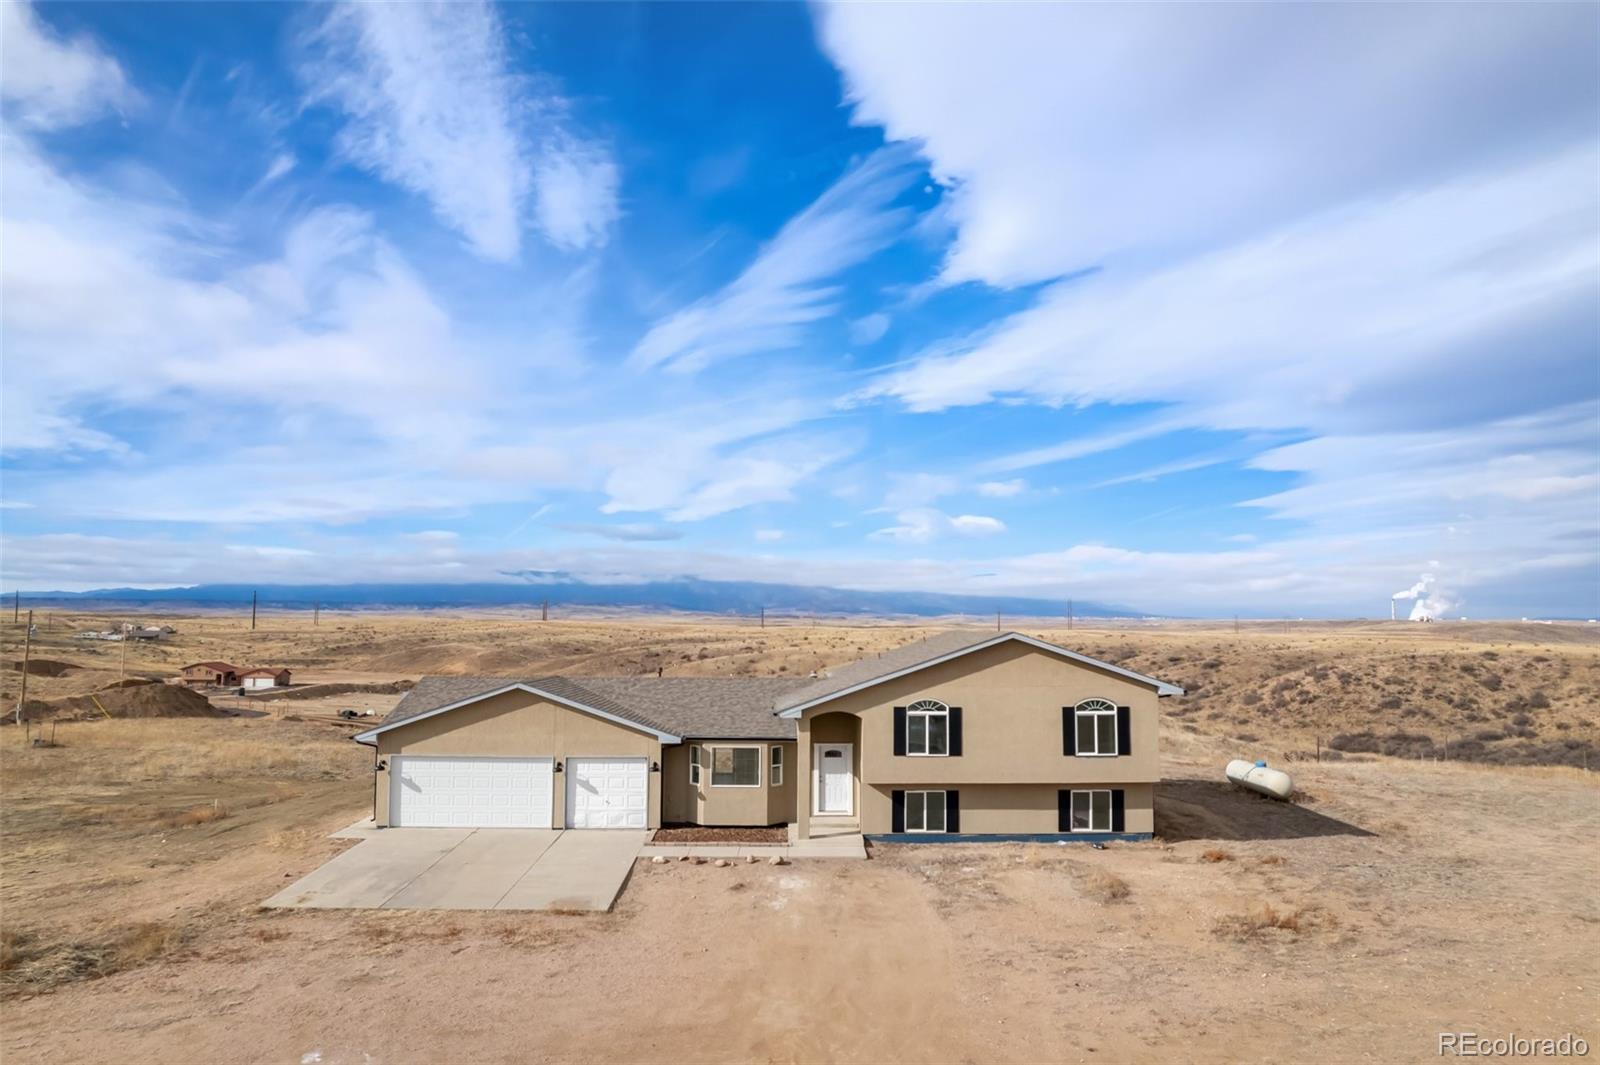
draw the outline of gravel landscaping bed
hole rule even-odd
[[[653,838],[653,843],[746,844],[784,844],[788,842],[787,827],[715,827],[683,826],[679,827],[665,827],[657,830]]]

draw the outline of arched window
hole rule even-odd
[[[906,754],[918,756],[944,756],[949,754],[949,709],[944,703],[934,700],[920,700],[907,707],[906,718]]]
[[[1114,756],[1118,754],[1116,721],[1117,709],[1113,703],[1102,698],[1089,698],[1078,703],[1075,708],[1076,754],[1080,756]]]

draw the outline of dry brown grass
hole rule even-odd
[[[1200,854],[1200,861],[1208,863],[1218,863],[1235,861],[1235,857],[1231,852],[1221,848],[1210,848]]]
[[[1318,931],[1330,930],[1338,926],[1334,914],[1317,907],[1300,907],[1292,909],[1279,909],[1268,902],[1256,909],[1242,914],[1229,915],[1218,919],[1212,930],[1218,937],[1242,942],[1261,938],[1278,933],[1286,933],[1292,936]]]
[[[227,808],[221,804],[218,799],[210,803],[198,804],[165,818],[164,825],[173,828],[186,828],[215,822],[228,816]]]
[[[290,781],[334,779],[366,766],[371,757],[354,744],[330,743],[319,725],[281,723],[267,719],[190,719],[105,720],[61,723],[57,734],[61,749],[39,749],[0,742],[0,758],[9,784],[19,786],[46,779],[54,786],[70,784],[96,785],[158,781],[224,780],[268,774],[275,778],[275,794],[284,800],[298,794]]]
[[[45,937],[32,932],[7,929],[0,933],[0,994],[8,996],[42,992],[67,982],[100,977],[145,964],[170,953],[182,944],[182,934],[175,928],[164,923],[147,921],[111,928],[98,933],[71,939]]]
[[[1085,877],[1079,887],[1085,895],[1103,903],[1112,903],[1126,900],[1131,892],[1130,884],[1122,877],[1106,870],[1095,870]]]

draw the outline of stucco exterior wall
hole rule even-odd
[[[1159,699],[1151,688],[1018,642],[1008,642],[833,700],[806,712],[798,724],[804,775],[798,778],[797,818],[802,835],[809,835],[812,748],[818,742],[849,742],[849,720],[856,721],[857,803],[864,832],[889,832],[889,792],[895,788],[956,787],[962,791],[962,832],[1056,832],[1056,790],[1070,784],[1117,786],[1128,790],[1128,832],[1151,830],[1136,827],[1133,787],[1159,780]],[[893,708],[925,698],[963,708],[963,755],[950,757],[895,756]],[[1061,708],[1095,696],[1130,708],[1130,753],[1122,756],[1088,757],[1063,755]],[[1044,828],[1013,827],[1011,823],[1036,824],[1048,821]],[[967,812],[970,789],[976,806],[970,820]]]
[[[527,692],[513,691],[427,718],[403,724],[374,738],[382,764],[395,755],[546,757],[563,764],[567,758],[598,757],[639,757],[660,763],[663,748],[657,737],[551,702]],[[386,767],[376,773],[375,822],[381,827],[389,826],[389,774]],[[649,827],[660,827],[662,814],[662,773],[649,773]],[[557,828],[565,824],[565,772],[554,775],[553,823]]]
[[[794,818],[795,784],[795,744],[791,742],[686,739],[682,745],[666,747],[666,759],[663,763],[666,821],[712,826],[760,826],[789,823]],[[761,782],[759,787],[714,786],[711,782],[711,747],[757,747],[761,761]],[[783,784],[773,787],[771,779],[771,750],[774,745],[784,750]],[[690,748],[698,745],[702,753],[702,772],[699,787],[693,784],[690,777]]]
[[[958,787],[960,808],[960,831],[964,834],[1053,834],[1059,831],[1058,785],[1030,784],[963,784]],[[892,791],[896,789],[919,790],[924,787],[939,789],[950,787],[947,783],[923,781],[890,787],[870,786],[862,788],[861,831],[865,834],[886,834],[892,831]],[[1117,783],[1101,786],[1120,787],[1125,791],[1125,833],[1153,833],[1153,783]]]

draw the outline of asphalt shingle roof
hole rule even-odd
[[[640,676],[603,678],[545,677],[423,677],[382,721],[380,727],[391,726],[432,711],[521,682],[559,697],[677,736],[701,738],[792,739],[796,733],[794,722],[773,716],[778,697],[807,681],[781,678],[697,678]]]

